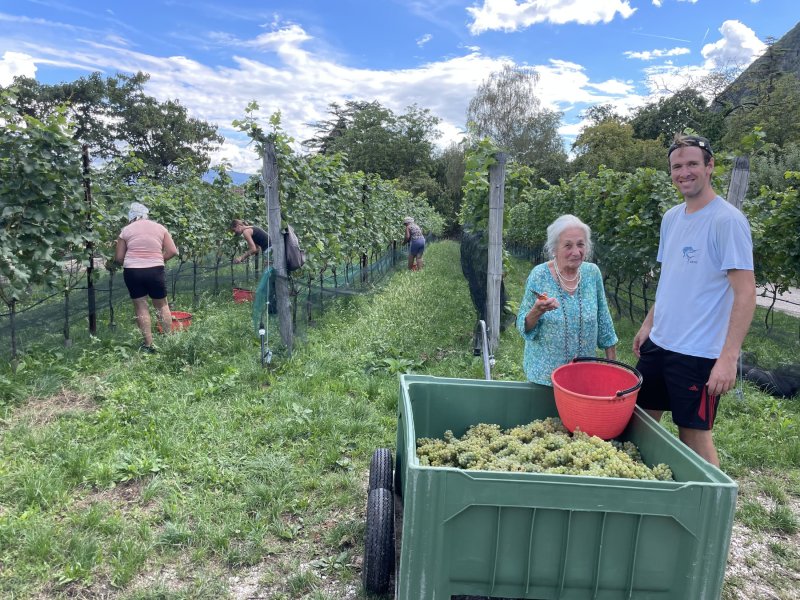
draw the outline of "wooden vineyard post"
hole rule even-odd
[[[735,158],[734,167],[732,172],[726,200],[740,210],[741,210],[747,190],[749,181],[749,158],[745,156],[740,156]]]
[[[265,200],[268,222],[269,234],[273,258],[273,265],[276,275],[275,279],[277,306],[276,308],[279,322],[279,329],[282,341],[291,355],[293,346],[293,334],[285,250],[281,228],[281,208],[279,194],[279,175],[274,141],[268,139],[264,144],[262,175],[265,191]]]
[[[502,262],[504,194],[504,186],[506,162],[506,153],[496,153],[497,162],[489,168],[489,181],[490,185],[489,202],[488,247],[487,288],[486,306],[487,326],[489,337],[489,352],[493,354],[498,345],[500,325],[502,272]]]

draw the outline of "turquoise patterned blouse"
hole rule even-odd
[[[517,317],[517,328],[525,340],[523,360],[523,367],[528,380],[535,383],[552,386],[550,375],[555,368],[570,361],[576,356],[596,356],[596,348],[605,349],[616,345],[618,340],[613,324],[605,295],[601,272],[595,264],[583,262],[580,267],[581,280],[578,290],[572,295],[563,291],[551,273],[546,263],[535,266],[528,277],[524,294]],[[534,291],[559,299],[559,308],[544,313],[530,331],[525,332],[525,317],[535,302]]]

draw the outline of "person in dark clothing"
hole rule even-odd
[[[244,261],[251,255],[266,252],[270,245],[269,235],[263,229],[248,224],[242,220],[238,219],[234,219],[231,223],[231,229],[234,233],[243,237],[247,243],[248,247],[247,251],[241,256],[234,258],[234,264],[238,264]]]

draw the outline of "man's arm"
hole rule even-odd
[[[734,300],[731,312],[726,339],[719,357],[712,369],[707,385],[709,395],[716,396],[721,395],[734,387],[737,373],[737,363],[743,341],[749,329],[754,314],[756,303],[756,289],[753,270],[730,269],[727,276],[734,293]]]
[[[633,341],[633,352],[638,358],[640,355],[640,347],[649,336],[651,330],[653,325],[654,317],[655,303],[653,305],[645,318]]]

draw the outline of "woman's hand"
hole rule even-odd
[[[533,292],[536,296],[536,300],[528,313],[536,316],[536,317],[540,316],[546,312],[554,310],[560,306],[558,300],[554,297],[549,297],[545,294],[540,294]]]

